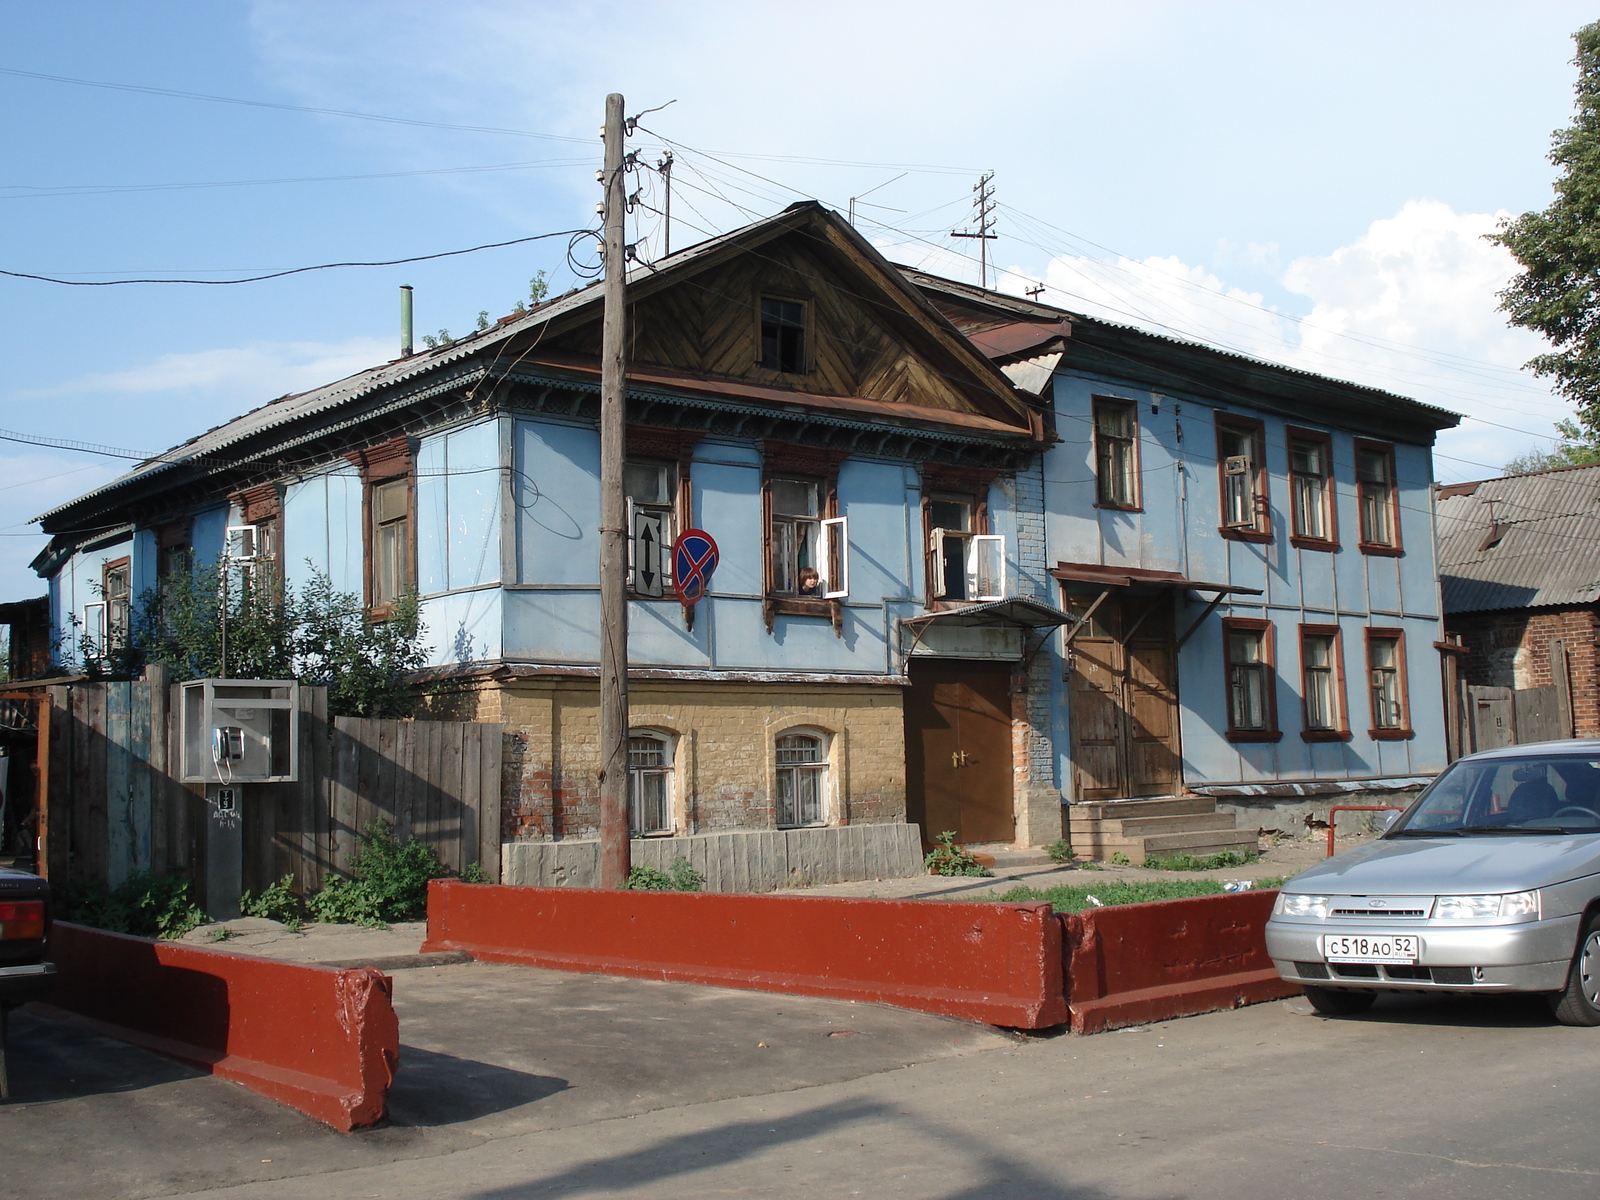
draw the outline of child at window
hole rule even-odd
[[[815,567],[805,566],[800,568],[798,579],[798,595],[813,597],[820,595],[820,580],[819,573]]]

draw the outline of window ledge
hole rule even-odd
[[[1098,501],[1094,503],[1094,508],[1111,511],[1132,512],[1144,512],[1142,504],[1120,504],[1107,501]]]
[[[1283,736],[1280,730],[1228,730],[1226,734],[1227,739],[1232,742],[1279,742]]]
[[[1350,730],[1304,730],[1301,734],[1302,740],[1309,743],[1322,742],[1349,742],[1353,736]]]
[[[1292,546],[1299,549],[1327,552],[1338,552],[1341,547],[1339,542],[1326,539],[1321,539],[1297,535],[1292,535],[1289,540]]]
[[[1374,740],[1385,741],[1396,740],[1408,740],[1415,737],[1414,729],[1408,728],[1385,728],[1369,730],[1369,736]]]
[[[780,614],[808,616],[831,617],[834,602],[824,599],[804,597],[790,597],[770,596],[767,600],[772,612]]]
[[[1219,529],[1219,534],[1226,539],[1255,543],[1270,543],[1273,539],[1273,534],[1269,531],[1240,529],[1222,525]]]
[[[1365,555],[1393,557],[1403,556],[1404,552],[1400,546],[1394,545],[1385,545],[1366,543],[1359,543],[1360,552]]]

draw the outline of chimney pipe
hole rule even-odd
[[[413,355],[413,288],[409,285],[402,285],[400,289],[400,308],[401,358]]]

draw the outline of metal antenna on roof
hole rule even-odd
[[[952,231],[951,237],[978,239],[980,244],[980,282],[984,290],[988,288],[987,240],[996,240],[997,235],[992,232],[994,225],[994,192],[992,186],[994,173],[990,171],[984,174],[974,188],[975,196],[974,200],[976,232]]]

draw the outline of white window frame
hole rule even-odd
[[[227,526],[224,558],[231,562],[253,562],[259,557],[258,530],[253,524]]]
[[[669,836],[676,832],[674,805],[674,785],[676,750],[676,738],[666,731],[650,728],[637,728],[628,730],[629,748],[628,785],[628,816],[630,833],[646,836]],[[641,781],[647,775],[662,779],[662,824],[657,827],[645,828],[643,824]],[[632,742],[636,739],[648,739],[662,745],[662,765],[647,767],[635,766],[632,760]]]
[[[82,637],[94,650],[98,654],[103,654],[107,648],[105,644],[107,625],[106,611],[108,607],[104,601],[87,602],[83,607],[83,628]]]
[[[1004,535],[992,534],[971,534],[969,538],[966,560],[967,592],[972,601],[981,602],[1003,600],[1006,596],[1006,540]],[[990,560],[986,565],[984,557],[989,556]],[[991,585],[985,589],[984,583]]]
[[[848,549],[848,526],[846,516],[821,519],[820,549],[818,569],[821,595],[826,599],[839,599],[847,597],[849,592]]]
[[[826,731],[810,727],[796,727],[774,734],[772,743],[775,767],[773,802],[775,823],[781,828],[803,828],[828,825],[831,806],[830,790],[832,781],[831,762],[832,738]],[[803,763],[781,763],[778,758],[784,748],[779,743],[790,737],[810,738],[817,743],[817,756],[814,761]],[[800,772],[808,773],[815,778],[816,812],[814,820],[802,820],[798,796]],[[791,780],[795,821],[785,821],[782,806],[783,781],[786,774]]]

